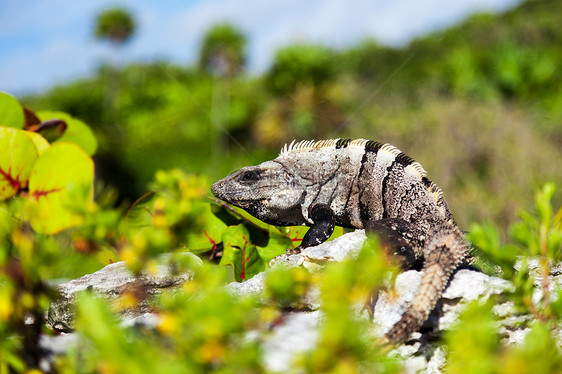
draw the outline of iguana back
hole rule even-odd
[[[400,320],[385,336],[392,342],[403,341],[421,326],[435,306],[451,274],[468,255],[469,247],[461,231],[454,221],[440,189],[428,179],[422,166],[393,146],[365,139],[335,139],[320,141],[303,141],[286,145],[276,159],[254,166],[246,167],[214,184],[211,191],[219,198],[242,208],[263,221],[277,225],[307,225],[311,227],[303,239],[301,248],[319,244],[327,239],[333,231],[334,225],[376,231],[402,262],[403,268],[407,268],[420,261],[424,263],[422,281],[417,293]]]

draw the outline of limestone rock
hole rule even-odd
[[[159,266],[154,274],[143,274],[137,277],[128,270],[125,262],[118,262],[106,266],[96,272],[57,286],[58,299],[50,305],[46,318],[47,323],[53,329],[60,332],[69,332],[73,330],[74,315],[73,310],[73,302],[78,292],[90,291],[100,296],[111,300],[116,298],[124,292],[139,288],[147,295],[158,293],[162,289],[177,286],[192,278],[193,274],[189,273],[176,274],[172,266],[163,264]],[[146,305],[141,305],[136,309],[126,309],[125,312],[129,318],[133,318],[146,312]]]
[[[484,300],[492,295],[503,292],[510,287],[509,283],[474,270],[462,269],[454,274],[439,303],[422,329],[423,333],[414,333],[407,343],[394,349],[393,353],[403,360],[407,373],[422,372],[439,373],[445,364],[446,352],[435,343],[435,335],[454,324],[467,302],[478,299]],[[144,287],[148,293],[155,293],[164,288],[175,287],[190,279],[193,274],[177,274],[163,264],[155,275],[133,276],[122,262],[109,265],[97,272],[59,286],[60,299],[51,306],[47,319],[52,328],[61,331],[70,331],[72,327],[72,302],[79,291],[90,290],[103,297],[114,299],[131,287]],[[291,362],[298,353],[314,349],[322,319],[317,292],[311,291],[303,302],[305,308],[286,313],[265,337],[260,338],[264,354],[264,364],[269,372],[285,372],[289,370]],[[365,233],[360,229],[315,247],[308,248],[296,255],[283,255],[272,260],[271,267],[282,266],[294,267],[302,266],[315,271],[330,261],[340,261],[349,256],[357,256],[366,238]],[[408,302],[413,298],[421,280],[421,272],[411,270],[398,274],[394,287],[395,294],[382,290],[374,308],[372,336],[381,336],[399,320]],[[234,282],[226,286],[229,291],[238,295],[249,295],[264,296],[266,271],[242,283]],[[159,318],[141,307],[126,314],[123,322],[125,326],[143,325],[148,328],[156,326]],[[75,338],[49,338],[43,342],[46,350],[58,355],[66,346],[75,344]],[[505,320],[504,326],[508,325],[514,314],[508,303],[497,305],[494,310],[499,317]],[[503,328],[510,333],[507,343],[520,341],[526,332]],[[261,332],[250,332],[248,339],[253,335]]]
[[[318,328],[321,322],[321,311],[306,312],[289,313],[284,316],[283,322],[273,329],[272,333],[265,340],[262,345],[264,353],[264,364],[267,369],[272,372],[285,372],[289,371],[291,363],[297,354],[303,352],[308,351],[313,349],[317,341],[318,335]]]

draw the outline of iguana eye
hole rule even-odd
[[[259,178],[257,173],[253,171],[246,171],[240,176],[239,181],[242,182],[250,182],[257,181]]]

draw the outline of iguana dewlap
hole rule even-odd
[[[392,342],[402,342],[419,329],[437,303],[452,273],[468,255],[470,247],[454,220],[439,188],[427,178],[422,166],[393,146],[365,139],[334,139],[321,141],[303,141],[286,145],[276,159],[254,166],[245,167],[212,185],[212,193],[218,198],[243,209],[266,223],[281,226],[306,225],[310,227],[300,247],[304,248],[322,243],[330,236],[335,225],[352,228],[376,231],[393,249],[405,269],[419,261],[423,261],[423,278],[416,295],[399,321],[385,336]]]

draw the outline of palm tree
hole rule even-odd
[[[120,58],[119,48],[129,41],[136,29],[136,24],[131,14],[126,9],[115,7],[103,11],[97,15],[95,24],[94,35],[97,39],[109,41],[115,48],[113,52],[114,59],[113,63],[106,65],[102,72],[104,79],[104,92],[105,90],[102,115],[104,123],[117,124],[119,116],[117,114],[118,110],[117,106],[121,83]],[[119,126],[112,126],[107,129],[113,133],[108,137],[113,143],[118,144],[121,138]]]
[[[223,23],[214,26],[206,33],[201,46],[199,56],[199,67],[206,72],[220,76],[229,78],[238,74],[242,71],[246,61],[246,39],[242,32],[232,25],[227,23]]]
[[[105,39],[116,45],[122,45],[129,40],[134,33],[136,26],[134,19],[126,9],[120,8],[112,8],[102,12],[97,16],[94,34],[99,39]]]

